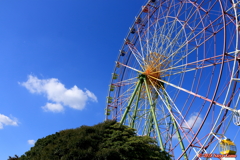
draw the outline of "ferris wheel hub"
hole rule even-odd
[[[155,68],[151,66],[147,66],[146,71],[145,69],[144,75],[151,77],[158,78],[160,78],[160,71],[159,71]]]

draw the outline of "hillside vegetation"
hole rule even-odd
[[[94,126],[82,126],[78,128],[74,129],[70,129],[61,131],[38,140],[33,147],[18,159],[23,160],[168,160],[170,159],[169,155],[165,152],[161,152],[155,141],[151,138],[147,136],[136,136],[135,130],[126,126],[121,126],[114,121],[105,121],[107,122],[100,123]]]

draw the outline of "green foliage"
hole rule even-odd
[[[119,124],[114,121],[107,121],[91,127],[87,126],[81,126],[80,128],[64,130],[48,136],[44,138],[38,140],[35,144],[30,150],[20,157],[20,160],[147,160],[170,160],[168,153],[163,152],[162,153],[154,140],[147,136],[136,136],[134,129],[123,126],[120,127]]]
[[[19,160],[19,158],[16,154],[14,157],[9,156],[8,160]]]

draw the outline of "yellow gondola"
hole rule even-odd
[[[224,139],[220,141],[220,153],[223,155],[236,155],[237,149],[235,144],[229,139]]]

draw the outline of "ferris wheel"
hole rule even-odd
[[[176,159],[202,159],[198,155],[218,153],[219,143],[221,140],[221,145],[226,142],[230,144],[233,143],[229,139],[225,140],[229,127],[233,125],[238,131],[240,123],[240,113],[239,109],[240,93],[240,80],[239,76],[240,64],[239,36],[240,30],[240,1],[230,0],[149,0],[142,8],[139,14],[135,19],[125,39],[116,62],[107,98],[106,119],[115,119],[121,124],[129,126],[136,129],[137,134],[142,136],[147,135],[155,139],[162,150],[166,151]]]

